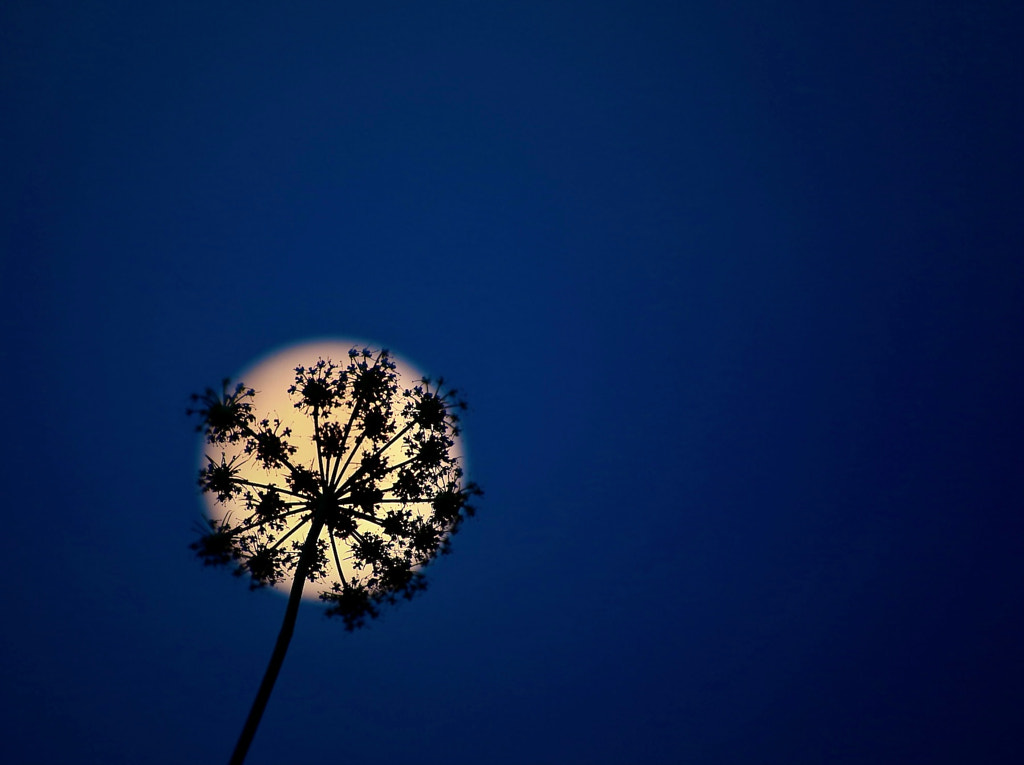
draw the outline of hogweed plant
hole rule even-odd
[[[200,418],[196,429],[206,437],[206,464],[199,471],[199,487],[215,499],[223,514],[208,521],[192,548],[205,565],[229,567],[250,580],[252,588],[273,586],[289,588],[285,615],[271,658],[230,762],[242,763],[256,732],[289,646],[305,584],[313,582],[329,616],[339,617],[349,631],[378,616],[382,606],[412,597],[426,587],[422,569],[440,553],[448,552],[451,537],[474,511],[471,499],[482,492],[475,484],[465,481],[458,449],[459,413],[466,405],[455,390],[426,378],[402,389],[396,365],[387,350],[351,349],[344,365],[320,358],[309,367],[298,366],[288,393],[293,407],[313,424],[306,444],[278,419],[257,415],[255,391],[240,382],[192,396],[193,407],[187,412]]]

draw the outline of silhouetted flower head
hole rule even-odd
[[[313,424],[307,452],[299,449],[291,430],[276,418],[256,419],[256,390],[223,381],[220,392],[210,389],[192,397],[198,428],[210,446],[220,449],[219,460],[207,455],[198,477],[201,489],[229,508],[220,520],[212,520],[192,548],[206,565],[233,565],[236,574],[249,576],[253,587],[283,583],[300,573],[309,581],[329,582],[319,596],[329,604],[328,615],[340,616],[349,630],[378,615],[381,604],[412,596],[425,587],[421,569],[439,553],[447,552],[450,537],[473,512],[470,498],[481,493],[476,484],[465,482],[456,444],[463,401],[440,380],[423,379],[404,385],[387,350],[352,349],[344,366],[323,358],[295,369],[294,384],[287,390],[294,407]]]

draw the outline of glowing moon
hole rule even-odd
[[[295,382],[295,368],[301,366],[309,368],[320,359],[332,361],[343,368],[349,363],[349,351],[353,348],[380,348],[357,340],[333,339],[309,341],[276,351],[243,370],[231,380],[231,384],[241,383],[254,390],[253,411],[257,421],[265,419],[281,421],[281,430],[291,428],[289,443],[298,449],[291,462],[317,471],[317,455],[313,437],[314,427],[312,419],[294,407],[296,400],[286,392]],[[267,470],[256,459],[246,458],[241,444],[208,445],[204,441],[200,454],[200,467],[207,466],[207,456],[219,463],[223,454],[230,460],[237,455],[243,463],[238,475],[243,479],[257,483],[272,483],[283,486],[286,470],[282,468]],[[250,513],[242,498],[219,502],[213,493],[205,493],[204,498],[208,515],[214,522],[231,519],[236,522]],[[307,582],[303,591],[303,598],[318,598],[320,593],[330,591],[332,583],[339,580],[336,562],[330,555],[326,576],[313,582]],[[396,363],[399,390],[414,387],[424,376],[421,371],[392,352],[390,359]],[[342,559],[342,572],[349,580],[360,573],[351,561]],[[415,516],[430,514],[430,503],[408,505]],[[395,443],[385,454],[397,462],[401,459],[402,443]],[[286,593],[292,585],[290,579],[277,583],[276,590]],[[299,523],[299,515],[289,518],[284,535]],[[460,441],[456,438],[451,456],[462,458]],[[320,538],[329,542],[328,531],[325,527]],[[395,416],[400,426],[406,422],[397,412]],[[365,521],[359,521],[360,530],[367,525]]]

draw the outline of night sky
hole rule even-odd
[[[471,405],[464,418],[471,476],[486,492],[448,555],[429,568],[429,590],[354,634],[307,602],[248,762],[383,765],[1014,763],[1024,761],[1024,9],[1019,1],[701,2],[91,2],[8,0],[0,11],[0,241],[3,589],[0,640],[0,761],[30,765],[226,763],[274,645],[286,598],[200,564],[188,548],[203,514],[188,397],[284,345],[319,337],[354,337],[392,350],[459,388]]]

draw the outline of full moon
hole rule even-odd
[[[258,420],[280,421],[280,432],[290,428],[289,443],[298,449],[291,459],[293,463],[317,471],[317,457],[312,418],[295,408],[296,400],[287,391],[295,383],[296,367],[310,367],[322,359],[343,368],[350,363],[349,352],[352,348],[376,350],[380,347],[362,341],[339,339],[305,341],[271,353],[244,369],[231,379],[231,386],[240,383],[254,390],[253,413]],[[208,464],[207,457],[219,463],[223,454],[229,461],[236,456],[241,464],[239,476],[252,483],[285,485],[285,468],[267,469],[256,460],[248,457],[240,444],[209,445],[203,442],[199,458],[201,468]],[[204,494],[207,514],[213,521],[238,523],[250,513],[243,498],[219,502],[212,492]],[[335,557],[330,555],[325,576],[304,586],[303,599],[317,599],[321,593],[329,591],[340,578]],[[425,376],[421,371],[392,351],[390,359],[396,363],[399,391],[411,388]],[[343,576],[351,579],[361,572],[344,556],[339,556]],[[394,443],[385,454],[396,463],[403,458],[401,443]],[[430,503],[409,504],[414,515],[421,516],[430,513]],[[299,522],[299,515],[292,515],[283,533],[287,535]],[[286,594],[291,586],[291,579],[279,582],[274,588]],[[461,443],[456,439],[451,453],[462,461]],[[330,544],[329,533],[325,527],[320,538]],[[400,425],[405,422],[401,415],[395,414]],[[300,532],[294,538],[301,541],[303,536]]]

